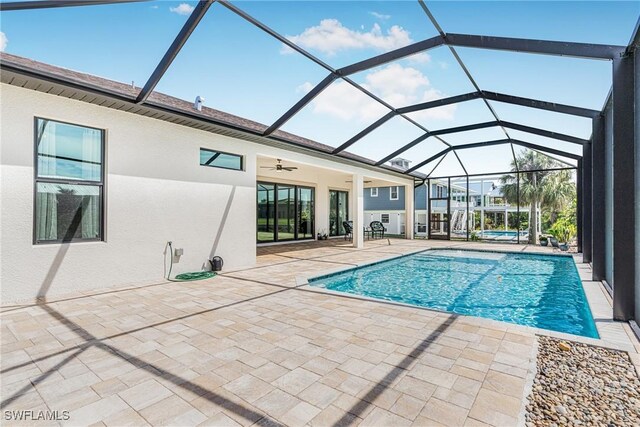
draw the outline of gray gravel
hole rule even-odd
[[[627,353],[579,343],[540,336],[537,363],[537,371],[526,409],[526,426],[596,425],[607,426],[640,426],[640,380]],[[570,350],[561,349],[560,342],[570,345]]]

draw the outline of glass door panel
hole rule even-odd
[[[345,235],[346,231],[343,224],[344,221],[348,221],[348,192],[338,192],[338,225],[339,235]]]
[[[258,243],[271,242],[275,241],[275,186],[272,184],[257,183],[257,239]]]
[[[298,233],[297,239],[308,239],[314,237],[314,190],[311,188],[298,188]]]
[[[330,190],[329,194],[330,198],[330,208],[329,215],[330,225],[329,236],[340,236],[345,234],[346,232],[342,223],[348,220],[348,192],[342,191]]]
[[[277,192],[278,196],[277,215],[278,219],[277,224],[277,240],[279,241],[295,239],[295,221],[296,215],[295,190],[295,186],[277,185]]]
[[[338,235],[337,222],[337,191],[330,191],[329,194],[329,235],[334,236]]]

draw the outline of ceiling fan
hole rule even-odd
[[[373,182],[370,180],[364,180],[363,183],[366,184]],[[350,180],[346,180],[345,182],[347,183],[351,183],[354,181]]]
[[[268,166],[261,166],[261,168],[269,169],[270,170],[274,170],[277,172],[288,171],[292,171],[298,169],[297,167],[285,166],[281,165],[282,160],[281,159],[277,159],[277,163],[276,165],[272,167]]]

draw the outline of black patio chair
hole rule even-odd
[[[347,239],[352,240],[353,238],[353,225],[352,221],[343,221],[343,226],[345,230],[345,234],[344,239],[347,240]]]
[[[376,237],[383,238],[386,230],[383,224],[379,221],[372,221],[370,224],[370,229],[371,237],[375,239]]]

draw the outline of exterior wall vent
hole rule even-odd
[[[204,98],[198,95],[195,99],[194,104],[194,108],[198,111],[202,111],[202,107],[205,100]]]

